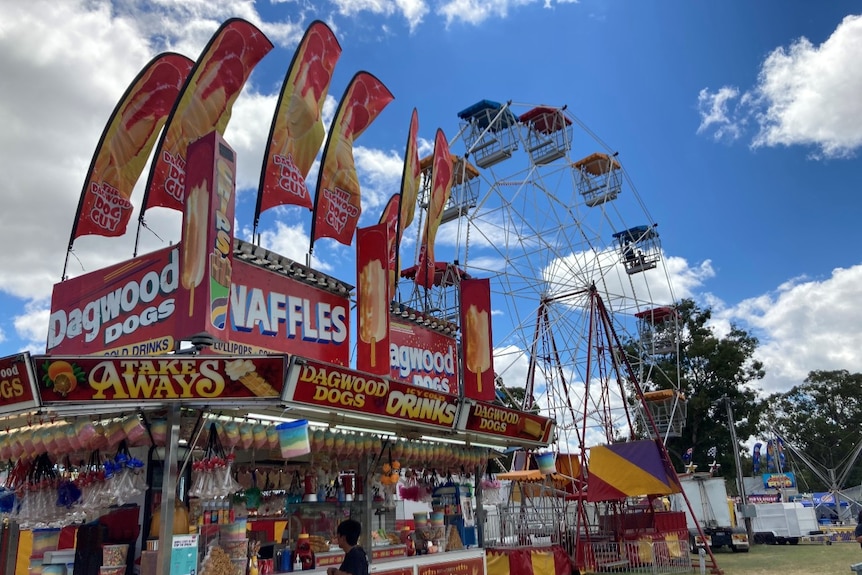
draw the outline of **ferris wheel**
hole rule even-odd
[[[526,388],[524,407],[556,419],[559,450],[570,452],[643,432],[666,439],[680,434],[685,418],[685,401],[671,373],[659,373],[656,358],[677,351],[678,330],[673,291],[664,264],[657,225],[647,212],[625,170],[622,159],[563,107],[481,101],[458,112],[458,134],[450,140],[454,173],[452,193],[437,238],[438,261],[445,261],[430,289],[403,282],[398,292],[407,304],[451,318],[457,317],[457,290],[450,289],[464,276],[490,278],[492,292],[494,363],[501,394],[509,388]],[[420,217],[430,188],[430,157],[421,162],[424,178],[419,200]]]

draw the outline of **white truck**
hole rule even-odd
[[[713,550],[727,547],[734,552],[748,552],[750,547],[748,536],[745,528],[734,524],[724,478],[714,477],[707,473],[694,473],[680,476],[681,485],[694,513],[693,517],[681,493],[671,497],[671,510],[685,511],[689,537],[689,547],[692,553],[697,553],[698,547],[708,546]],[[701,527],[704,537],[698,532],[697,523]]]
[[[756,515],[752,520],[752,529],[755,543],[776,544],[798,544],[802,536],[806,536],[819,529],[815,510],[811,507],[805,507],[799,502],[787,502],[783,503],[765,503],[753,505]]]

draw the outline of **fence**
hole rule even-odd
[[[686,540],[675,541],[641,539],[637,541],[588,543],[579,547],[583,552],[582,562],[587,572],[611,572],[642,573],[656,575],[663,574],[690,573],[694,571]]]

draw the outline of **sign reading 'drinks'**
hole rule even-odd
[[[382,418],[414,424],[450,429],[454,428],[458,397],[429,389],[411,385],[317,361],[304,360],[290,364],[285,392],[283,400],[338,411],[360,414],[376,419]]]
[[[38,396],[34,385],[35,379],[32,369],[29,354],[22,353],[11,356],[0,358],[0,415],[13,412],[26,410],[38,407]]]
[[[153,357],[149,356],[114,358],[90,356],[33,356],[40,393],[43,403],[136,401],[205,400],[209,401],[230,400],[277,399],[282,393],[286,361],[284,356],[246,356],[238,358],[215,356],[179,357]]]

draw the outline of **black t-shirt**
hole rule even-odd
[[[358,545],[353,547],[346,553],[339,570],[349,573],[352,575],[369,575],[367,556],[362,548]]]
[[[862,536],[862,523],[857,523],[854,534],[856,538],[857,537]],[[862,547],[862,542],[860,542],[860,547]]]

